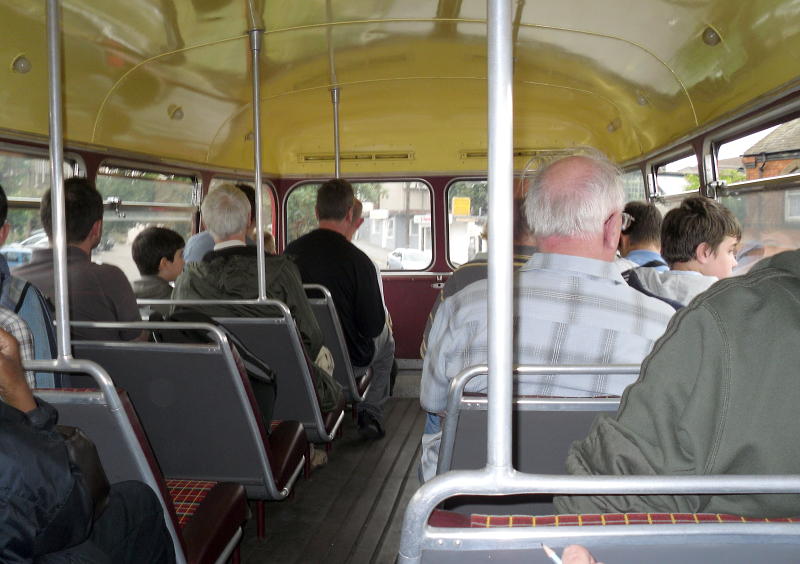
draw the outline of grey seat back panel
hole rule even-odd
[[[252,407],[243,397],[242,383],[239,374],[231,369],[231,360],[220,347],[212,345],[146,343],[109,343],[76,341],[72,346],[75,357],[93,360],[108,370],[115,383],[128,391],[164,473],[174,478],[237,482],[245,485],[249,498],[276,499],[272,478],[262,437],[257,434]]]
[[[300,421],[304,426],[308,439],[314,442],[330,442],[333,437],[327,433],[317,398],[308,362],[297,331],[292,320],[288,322],[285,318],[214,318],[240,340],[252,353],[271,367],[275,373],[277,381],[277,395],[273,415],[274,420],[291,420]]]

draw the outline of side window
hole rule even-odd
[[[451,265],[458,266],[473,259],[478,253],[484,253],[488,251],[486,236],[488,205],[488,182],[484,180],[461,180],[451,183],[447,190],[448,212],[448,258]]]
[[[777,126],[770,127],[749,135],[727,141],[719,145],[716,159],[719,178],[726,181],[729,185],[737,182],[755,180],[800,173],[800,117]]]
[[[431,191],[427,184],[417,181],[385,181],[381,182],[352,182],[356,195],[363,205],[362,217],[364,222],[351,241],[369,256],[383,270],[424,270],[432,264]],[[287,243],[316,228],[317,224],[314,211],[317,191],[321,183],[306,183],[293,188],[287,199],[286,208]]]
[[[267,231],[272,233],[274,224],[274,192],[271,186],[266,183],[262,183],[262,206],[264,218],[264,226]],[[235,184],[241,182],[253,186],[253,181],[245,179],[222,178],[216,177],[211,180],[209,187],[209,191],[213,190],[219,186],[226,183]]]
[[[685,156],[667,163],[656,166],[656,180],[658,195],[663,196],[698,191],[699,187],[698,162],[695,154],[688,154]]]
[[[800,248],[800,190],[796,189],[796,178],[787,181],[785,189],[781,189],[782,182],[769,191],[751,190],[744,184],[740,190],[735,187],[737,182],[773,178],[800,173],[800,118],[719,144],[717,152],[717,168],[720,178],[727,181],[730,188],[720,199],[738,218],[742,226],[742,237],[737,256],[738,263],[734,273],[745,273],[760,260],[783,251]]]
[[[196,208],[192,202],[196,183],[195,178],[191,176],[103,165],[99,168],[96,180],[96,186],[106,202],[103,235],[100,245],[93,251],[93,261],[114,264],[124,271],[129,280],[137,280],[140,276],[131,255],[131,247],[136,235],[149,226],[159,226],[174,230],[186,239],[190,236],[192,215]]]
[[[631,171],[623,173],[622,177],[625,194],[625,198],[626,202],[635,201],[642,201],[646,200],[646,188],[643,176],[640,169],[636,169]]]
[[[44,154],[29,154],[11,149],[0,148],[0,182],[7,196],[9,209],[7,219],[11,227],[9,235],[0,251],[6,258],[11,269],[30,261],[33,249],[40,247],[49,247],[49,241],[41,225],[39,210],[41,197],[50,186],[50,159]],[[69,178],[79,173],[78,164],[74,161],[66,160],[63,165],[64,177]]]

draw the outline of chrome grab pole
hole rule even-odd
[[[326,17],[328,25],[326,29],[326,37],[328,50],[329,66],[329,75],[331,99],[333,112],[334,142],[334,154],[335,178],[341,178],[340,132],[339,121],[340,91],[336,71],[334,50],[332,40],[332,11],[331,0],[326,0]]]
[[[487,467],[512,470],[511,447],[511,426],[513,334],[512,320],[513,312],[512,226],[513,178],[513,156],[512,17],[510,0],[489,0],[487,10],[489,131],[488,146],[489,215],[488,221],[492,231],[489,241],[488,292],[487,314],[488,322],[488,398],[489,403],[488,418]]]
[[[335,86],[330,89],[333,108],[334,143],[335,171],[335,178],[341,178],[340,137],[339,116],[340,90],[339,86]]]
[[[71,358],[70,326],[68,301],[67,254],[65,211],[63,179],[63,128],[62,105],[60,14],[59,0],[47,0],[47,39],[49,79],[49,143],[51,180],[52,230],[51,245],[53,250],[57,344],[59,361]]]
[[[261,111],[260,86],[260,53],[262,45],[263,29],[253,29],[249,31],[252,67],[252,97],[253,119],[254,159],[254,168],[256,203],[256,235],[258,282],[258,300],[266,300],[266,280],[263,230],[264,226],[262,198],[263,194],[262,179],[261,144],[261,121],[260,117]]]

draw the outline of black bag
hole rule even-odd
[[[55,430],[63,437],[70,461],[79,468],[82,474],[87,488],[92,497],[95,519],[99,516],[107,504],[110,487],[95,445],[79,428],[71,426],[57,425]]]

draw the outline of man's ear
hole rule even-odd
[[[701,242],[697,247],[695,251],[695,258],[700,264],[704,264],[708,263],[713,256],[713,250],[710,245],[706,242]]]
[[[618,214],[615,213],[606,220],[603,225],[603,245],[605,249],[610,250],[615,254],[618,248],[621,232],[620,227],[622,221],[617,219]]]
[[[346,223],[351,224],[353,223],[352,218],[353,220],[353,206],[351,206],[348,210],[344,219]]]
[[[319,220],[319,213],[317,208],[315,205],[315,217],[318,222]]]
[[[161,273],[164,269],[168,267],[168,262],[172,262],[165,257],[162,257],[159,262],[158,267],[158,272]]]
[[[0,227],[0,245],[4,245],[7,239],[10,232],[11,226],[8,222],[7,222]]]
[[[103,220],[99,218],[92,226],[90,233],[90,237],[95,237],[98,242],[101,239],[103,230]]]

